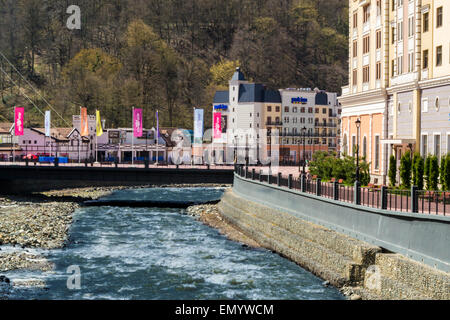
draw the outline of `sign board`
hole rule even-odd
[[[297,98],[292,98],[292,104],[306,104],[308,103],[308,99],[299,97]]]
[[[194,144],[202,144],[203,142],[204,119],[204,110],[202,109],[195,109],[194,116]]]

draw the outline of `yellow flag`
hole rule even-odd
[[[100,111],[97,110],[96,113],[96,130],[97,136],[102,136],[103,134],[102,123],[101,125]]]

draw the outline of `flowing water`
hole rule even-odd
[[[318,299],[345,299],[336,288],[322,286],[323,281],[291,262],[267,250],[249,248],[228,240],[216,231],[183,214],[184,210],[176,209],[122,208],[104,207],[100,208],[80,208],[75,214],[68,245],[65,249],[51,251],[29,250],[30,252],[43,254],[56,265],[54,271],[45,273],[25,271],[11,272],[4,274],[11,279],[41,279],[46,281],[46,289],[9,289],[7,297],[11,299],[129,299],[172,300],[185,299],[189,300],[206,299],[275,299],[301,300]],[[119,191],[109,197],[114,199],[181,200],[217,200],[223,193],[224,189],[145,189],[133,191]],[[79,290],[68,290],[69,266],[78,266],[81,273]],[[76,284],[71,277],[69,283]]]

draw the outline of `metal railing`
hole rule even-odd
[[[450,191],[423,191],[413,187],[409,190],[402,190],[376,186],[362,187],[358,184],[354,186],[350,186],[337,182],[323,182],[319,179],[307,179],[305,175],[301,175],[297,177],[290,175],[288,177],[284,176],[280,173],[276,175],[259,170],[257,173],[254,168],[251,173],[243,166],[236,167],[236,173],[245,178],[255,180],[260,182],[300,191],[309,194],[337,201],[354,204],[366,207],[397,212],[416,213],[443,216],[447,216],[450,212]]]

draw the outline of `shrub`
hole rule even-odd
[[[414,170],[416,179],[417,180],[413,183],[420,189],[418,190],[423,190],[424,186],[424,159],[421,157],[419,157],[415,162]]]
[[[389,167],[389,179],[390,185],[391,187],[395,187],[397,182],[396,183],[397,169],[397,163],[396,159],[394,155],[393,154],[390,158]]]
[[[328,181],[334,178],[338,180],[343,180],[348,185],[354,184],[356,180],[356,160],[354,157],[346,156],[342,158],[337,158],[335,153],[330,154],[326,152],[319,152],[314,155],[314,161],[310,165],[310,173],[317,176],[324,181]],[[360,161],[360,181],[362,185],[366,185],[370,183],[370,165],[365,161]]]
[[[450,153],[444,157],[441,165],[441,182],[443,186],[443,190],[446,191],[450,190]],[[445,162],[444,160],[445,158]]]
[[[430,162],[429,174],[430,190],[438,190],[439,174],[439,168],[438,159],[436,156],[432,156]]]
[[[401,159],[400,172],[401,183],[403,188],[407,189],[411,188],[411,155],[410,151],[407,151],[402,157]]]
[[[424,166],[424,176],[427,190],[431,190],[430,181],[430,171],[431,161],[431,157],[429,154],[426,158]]]
[[[420,176],[417,175],[417,169],[416,171],[417,165],[417,163],[421,157],[419,153],[415,152],[413,157],[412,164],[412,168],[411,166],[412,172],[412,182],[414,186],[418,186],[419,182]]]

